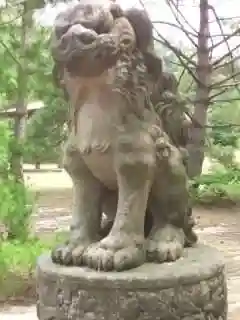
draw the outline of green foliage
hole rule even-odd
[[[234,167],[236,168],[229,168],[226,170],[218,169],[210,173],[202,175],[193,182],[198,184],[198,191],[194,190],[192,195],[194,199],[195,203],[209,205],[221,205],[225,204],[230,205],[235,205],[240,203],[240,168]]]
[[[9,132],[7,123],[3,122],[0,122],[0,179],[1,179],[7,175],[9,168],[9,157],[8,150],[10,138],[10,130]]]
[[[60,98],[55,95],[55,97],[51,96],[51,99],[45,99],[48,104],[44,109],[40,110],[33,115],[29,122],[27,130],[27,141],[25,149],[24,160],[25,162],[30,163],[58,162],[60,157],[61,151],[61,142],[65,140],[66,136],[66,132],[64,132],[63,127],[67,117],[67,110],[66,103]]]
[[[24,299],[29,298],[35,298],[31,295],[35,293],[35,281],[34,277],[36,266],[36,261],[40,254],[50,250],[57,244],[66,240],[66,235],[63,233],[59,233],[55,235],[44,239],[31,238],[24,242],[18,241],[7,241],[0,243],[0,301],[6,302],[6,298],[15,298],[24,296]],[[26,297],[26,292],[29,292],[30,297]]]
[[[29,219],[32,212],[32,207],[31,203],[30,194],[22,182],[17,182],[13,176],[11,172],[11,168],[9,164],[9,158],[11,151],[11,140],[13,139],[10,134],[9,129],[6,123],[0,121],[0,200],[1,198],[0,207],[0,223],[6,227],[8,234],[9,238],[12,238],[24,240],[28,237],[29,231]]]
[[[209,134],[212,139],[214,144],[220,145],[225,147],[227,146],[231,146],[235,149],[238,145],[238,142],[240,138],[240,100],[234,100],[239,98],[239,93],[236,89],[232,89],[219,97],[219,102],[210,107],[208,114],[209,116],[209,122],[213,127]],[[229,104],[221,103],[221,99],[229,100]]]
[[[235,154],[236,148],[235,149],[232,145],[228,145],[224,146],[221,144],[212,144],[207,154],[211,157],[210,158],[216,161],[222,165],[223,165],[225,169],[227,169],[236,168],[238,164],[237,163],[235,158]]]
[[[49,30],[32,24],[31,30],[28,34],[27,45],[24,56],[21,56],[22,50],[22,27],[21,14],[23,9],[22,4],[11,3],[11,5],[1,10],[0,39],[0,78],[1,82],[0,95],[0,108],[16,103],[18,100],[22,81],[26,81],[26,91],[23,95],[27,103],[36,100],[41,100],[46,105],[45,109],[37,114],[31,119],[27,132],[27,139],[23,146],[16,143],[9,129],[11,123],[5,122],[0,122],[0,223],[4,224],[8,230],[9,237],[24,240],[28,237],[29,218],[32,212],[32,203],[29,192],[26,188],[23,183],[15,181],[11,171],[10,163],[14,156],[20,153],[28,160],[32,162],[41,161],[57,160],[60,151],[59,142],[63,137],[61,126],[65,122],[66,116],[66,107],[63,103],[52,82],[52,71],[53,63],[50,55],[49,44]],[[19,73],[19,70],[24,66],[24,72]],[[19,78],[20,74],[24,75],[23,79]]]
[[[64,137],[62,127],[67,118],[67,108],[60,94],[55,87],[52,80],[52,74],[53,62],[50,53],[49,47],[50,29],[38,26],[33,23],[31,30],[31,36],[28,40],[27,49],[24,59],[28,60],[25,72],[27,76],[26,90],[27,92],[26,102],[30,102],[38,100],[42,101],[45,106],[44,110],[38,110],[30,120],[27,130],[27,139],[24,148],[21,152],[24,152],[24,160],[31,163],[46,162],[59,162],[60,143]],[[0,24],[0,78],[1,82],[0,95],[0,106],[8,105],[17,102],[19,91],[19,83],[18,72],[22,62],[21,55],[21,22],[19,18],[20,5],[14,5],[3,10],[1,18],[5,21],[13,21],[9,23]],[[34,6],[38,5],[33,1]],[[16,145],[14,149],[16,152]]]
[[[23,184],[15,181],[13,177],[9,177],[9,179],[2,180],[0,183],[0,196],[1,200],[0,209],[0,220],[6,227],[8,231],[8,237],[18,239],[24,240],[28,237],[29,231],[29,219],[32,213],[31,199],[28,192]]]

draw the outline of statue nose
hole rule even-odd
[[[83,44],[87,44],[85,45],[91,44],[95,41],[97,37],[97,33],[95,31],[88,29],[87,29],[80,25],[75,25],[71,27],[70,31],[73,37],[80,41]]]
[[[92,43],[96,40],[96,36],[93,33],[89,32],[84,32],[78,36],[79,39],[82,43],[87,45]]]

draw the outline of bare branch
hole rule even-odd
[[[234,16],[232,17],[219,17],[217,18],[221,21],[236,20],[240,20],[240,16]],[[217,21],[214,19],[209,21],[210,23],[214,23]]]
[[[225,42],[229,40],[233,37],[238,35],[240,32],[240,28],[237,28],[233,33],[225,37],[226,38],[213,45],[210,49],[210,50],[214,50],[215,49],[219,46],[223,44]]]
[[[218,59],[213,62],[213,67],[215,67],[221,63],[224,59],[230,56],[231,56],[231,54],[239,48],[240,48],[240,44],[239,44],[234,48],[232,49],[230,54],[228,53],[230,52],[228,52]]]
[[[182,58],[187,61],[187,63],[191,65],[195,68],[197,67],[196,62],[192,60],[178,48],[177,48],[174,46],[164,37],[156,30],[155,30],[157,34],[160,39],[159,39],[155,37],[154,36],[154,40],[160,43],[165,46],[172,51],[173,51],[179,60]]]
[[[240,124],[232,123],[228,123],[216,125],[206,125],[208,124],[203,125],[196,119],[194,117],[192,113],[185,109],[184,113],[187,115],[192,122],[196,129],[197,128],[216,128],[233,127],[240,127]],[[194,100],[191,100],[191,103],[194,103]],[[217,99],[216,103],[218,101]]]
[[[199,81],[195,74],[194,73],[189,67],[187,64],[187,63],[195,67],[196,69],[197,65],[194,61],[193,61],[188,58],[181,50],[174,47],[167,39],[162,36],[156,28],[155,26],[154,29],[157,35],[160,39],[154,37],[154,40],[160,43],[168,48],[176,55],[183,67],[187,69],[189,74],[193,77],[195,81],[199,83]],[[139,0],[140,3],[145,11],[146,13],[147,11],[144,4],[142,0]],[[188,61],[187,62],[186,64],[184,60]]]
[[[224,88],[228,88],[235,87],[240,85],[240,82],[237,83],[233,82],[235,83],[223,84],[217,87],[219,89]],[[239,88],[235,88],[238,90],[239,90]]]
[[[174,7],[177,12],[182,18],[186,24],[187,25],[190,27],[195,34],[198,34],[198,32],[188,21],[182,13],[179,8],[172,0],[164,0],[167,1],[167,2],[169,6],[169,1],[171,2],[171,3]]]
[[[223,99],[211,100],[211,104],[220,103],[232,103],[234,101],[240,101],[240,96],[239,98]],[[202,102],[201,100],[193,99],[185,99],[191,104],[193,104]]]
[[[179,77],[178,82],[178,86],[179,86],[182,79],[184,75],[187,70],[188,69],[184,68],[183,69]],[[190,58],[192,60],[196,54],[197,53],[195,53],[191,55]]]
[[[223,36],[232,38],[233,37],[240,37],[240,31],[239,34],[234,34],[236,35],[232,36],[233,33],[232,32],[230,33],[219,33],[221,34],[216,33],[209,36],[210,37],[215,38],[219,37],[223,37]]]
[[[228,88],[224,88],[224,89],[210,96],[209,99],[210,101],[219,96],[227,92],[228,90]]]
[[[210,5],[209,8],[213,13],[215,17],[222,35],[227,47],[229,55],[231,59],[230,67],[233,75],[232,77],[235,81],[235,79],[234,72],[235,74],[234,61],[233,52],[232,52],[229,44],[228,41],[224,35],[223,27],[222,26],[220,21],[219,20],[218,16],[214,7]],[[240,92],[239,88],[235,84],[236,89]],[[227,82],[227,79],[226,80]]]
[[[172,45],[171,45],[169,41],[162,36],[160,34],[157,30],[155,30],[157,34],[162,40],[162,41],[154,37],[154,40],[164,45],[168,48],[176,55],[180,62],[183,67],[185,68],[195,81],[201,85],[200,82],[193,71],[191,69],[188,64],[192,65],[195,69],[197,67],[196,63],[188,58],[181,50],[176,48]],[[188,62],[185,62],[186,61]]]
[[[236,127],[240,127],[240,124],[232,123],[228,123],[224,124],[212,125],[207,125],[204,127],[209,128],[227,128]]]
[[[232,57],[234,58],[221,64],[216,65],[213,69],[213,70],[217,70],[222,68],[226,68],[227,66],[232,64],[233,63],[237,62],[240,58],[239,56],[235,57]]]
[[[176,55],[180,62],[183,67],[188,70],[188,73],[193,77],[196,82],[200,82],[199,81],[194,73],[185,62],[184,60],[186,60],[188,64],[192,65],[195,69],[197,66],[197,64],[193,61],[188,58],[181,50],[176,48],[172,45],[170,43],[167,39],[162,36],[156,28],[155,26],[154,29],[160,39],[158,39],[154,37],[154,40],[162,44],[168,48]],[[139,0],[140,3],[144,10],[147,12],[146,8],[142,0]],[[193,31],[196,33],[198,32],[192,27]],[[184,20],[186,20],[184,16]]]
[[[183,30],[183,28],[182,27],[178,25],[173,23],[160,20],[155,20],[157,21],[152,21],[153,24],[161,24],[170,26],[175,28],[185,33],[186,32],[189,34],[187,35],[192,35],[192,36],[197,38],[198,36],[198,34],[193,33],[189,31]]]
[[[230,80],[231,80],[240,75],[240,71],[239,71],[235,73],[234,74],[227,77],[220,81],[216,82],[213,84],[211,86],[212,89],[217,88],[218,88],[225,83]],[[235,83],[235,85],[238,84],[240,83]],[[232,86],[234,85],[233,83]]]
[[[178,14],[179,14],[179,10],[177,6],[170,0],[166,0],[167,3],[173,15],[180,27],[182,31],[185,35],[195,48],[197,48],[197,43],[195,43],[193,39],[191,37],[189,32],[185,30],[184,25],[183,25],[178,17],[179,16],[175,13],[173,8],[172,7],[172,6],[176,9]],[[184,21],[186,21],[185,17],[184,16]],[[196,31],[195,34],[198,34]]]

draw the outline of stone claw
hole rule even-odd
[[[96,270],[109,271],[121,271],[133,268],[139,266],[145,262],[145,251],[143,245],[136,245],[132,240],[131,242],[123,239],[117,239],[113,236],[108,236],[101,241],[97,243],[93,244],[86,249],[83,255],[84,264],[91,268]]]
[[[158,229],[154,228],[150,235],[148,239],[147,250],[147,260],[151,262],[156,262],[161,263],[169,261],[174,261],[178,259],[182,256],[184,247],[185,236],[183,230],[179,228],[175,227],[171,225],[167,225]]]
[[[57,264],[68,266],[70,265],[79,266],[83,265],[83,256],[84,250],[89,246],[89,242],[88,244],[82,244],[78,245],[68,244],[58,246],[52,250],[52,261]]]
[[[72,249],[71,245],[67,244],[62,244],[64,245],[59,245],[52,250],[51,255],[52,261],[57,264],[64,265],[71,265],[73,264],[72,255]]]

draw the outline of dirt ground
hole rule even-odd
[[[229,209],[217,208],[211,209],[196,208],[194,214],[197,221],[197,230],[200,241],[216,247],[225,254],[226,262],[226,269],[229,293],[228,297],[229,303],[229,320],[240,320],[240,208],[234,208]],[[36,171],[27,165],[25,173],[26,180],[29,186],[36,191],[37,199],[36,215],[34,219],[35,227],[38,232],[52,232],[59,229],[63,230],[67,230],[70,217],[71,203],[71,181],[65,172],[57,169],[53,166],[45,166],[40,170]],[[6,317],[4,320],[11,319]],[[0,312],[0,319],[2,319]]]

